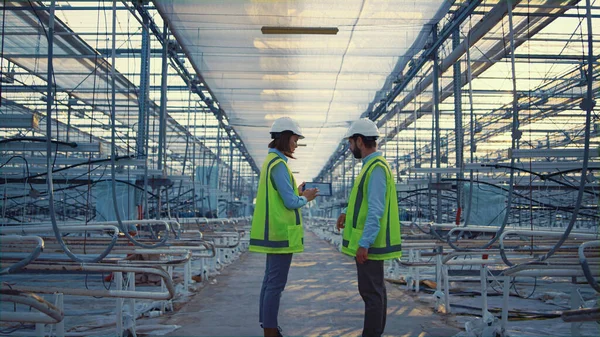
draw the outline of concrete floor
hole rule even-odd
[[[360,336],[362,329],[364,304],[358,293],[355,264],[353,259],[340,253],[328,243],[319,239],[313,233],[305,231],[305,252],[294,256],[286,288],[282,297],[279,320],[284,336]],[[217,283],[206,286],[178,311],[166,319],[163,324],[180,324],[181,328],[171,333],[170,336],[262,336],[262,330],[258,324],[258,299],[264,271],[265,254],[245,253],[235,262],[227,267],[217,278]],[[388,282],[388,314],[385,336],[452,336],[461,331],[450,325],[455,325],[453,317],[438,315],[427,305],[418,302],[416,296]]]

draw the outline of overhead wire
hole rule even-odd
[[[115,80],[116,72],[115,68],[116,48],[116,24],[117,20],[116,11],[116,0],[113,0],[112,5],[112,42],[111,65],[111,126],[111,189],[113,201],[113,205],[115,213],[115,217],[123,234],[135,245],[145,248],[154,248],[164,246],[169,238],[169,231],[166,231],[165,234],[158,243],[152,244],[148,244],[138,241],[129,233],[129,229],[123,224],[119,210],[119,206],[117,201],[116,180],[116,139],[115,135],[116,113],[116,93]],[[147,194],[146,187],[146,182],[145,180],[144,193]],[[149,212],[147,208],[145,212]]]
[[[55,153],[54,161],[51,165],[52,139],[51,141],[52,129],[52,110],[56,81],[54,74],[53,65],[54,21],[54,17],[56,5],[55,0],[52,0],[49,9],[49,18],[48,29],[47,31],[33,4],[29,3],[46,34],[48,45],[48,68],[47,85],[48,89],[47,96],[46,127],[47,147],[46,151],[47,173],[47,187],[49,212],[53,230],[57,241],[66,255],[73,260],[79,262],[96,262],[100,261],[109,254],[116,242],[118,237],[116,232],[111,241],[104,251],[97,256],[89,259],[79,257],[71,252],[62,238],[61,232],[58,226],[56,216],[56,212],[54,208],[54,193],[52,173],[53,167],[57,157]],[[59,148],[56,145],[56,150]]]

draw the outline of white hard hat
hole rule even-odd
[[[358,134],[367,137],[376,137],[376,138],[380,136],[378,128],[375,122],[367,118],[361,118],[351,124],[344,137],[345,138],[349,138],[353,136]]]
[[[276,138],[275,136],[280,133],[285,131],[289,131],[296,135],[301,139],[306,138],[302,135],[302,131],[298,123],[293,119],[289,117],[280,117],[274,121],[271,127],[270,131],[272,138]]]

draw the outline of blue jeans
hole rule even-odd
[[[266,266],[265,273],[261,289],[259,313],[259,322],[262,323],[263,328],[277,328],[279,324],[277,320],[281,295],[286,285],[293,254],[267,254],[266,261]]]

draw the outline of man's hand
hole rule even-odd
[[[362,264],[368,260],[368,249],[363,247],[359,247],[356,254],[356,259],[359,264]]]
[[[305,184],[305,182],[301,182],[303,183],[298,186],[299,195],[302,195]]]
[[[336,224],[336,229],[339,231],[345,227],[346,214],[344,213],[342,213],[338,218]]]

